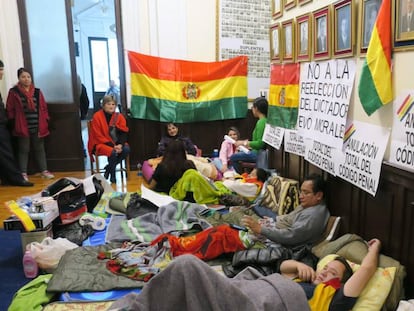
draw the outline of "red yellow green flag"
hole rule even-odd
[[[393,100],[392,81],[392,62],[391,55],[392,51],[391,20],[391,0],[383,0],[372,33],[362,71],[359,83],[359,97],[362,105],[366,113],[370,115],[378,109],[387,104]]]
[[[129,51],[128,55],[131,73],[131,114],[134,118],[154,120],[159,121],[184,123],[188,122],[220,120],[246,117],[248,109],[247,102],[247,70],[248,60],[247,56],[241,56],[228,60],[217,62],[198,62],[169,59],[151,56]]]
[[[295,128],[297,120],[299,103],[299,89],[300,67],[300,63],[294,64],[272,64],[271,69],[271,73],[269,95],[269,104],[267,122],[272,125],[290,129]]]

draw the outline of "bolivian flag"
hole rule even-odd
[[[269,95],[269,104],[267,122],[272,125],[290,129],[295,128],[297,120],[299,103],[299,89],[300,63],[295,64],[284,64],[282,65],[272,64],[271,69],[271,73]]]
[[[131,73],[131,113],[134,118],[154,120],[159,121],[184,123],[188,122],[220,120],[247,117],[247,73],[248,57],[240,56],[229,60],[218,62],[198,62],[169,59],[151,56],[129,51],[128,54]]]
[[[378,109],[387,104],[393,100],[391,66],[392,39],[391,32],[391,0],[383,0],[372,33],[362,71],[359,83],[359,97],[362,105],[366,113],[370,115]]]

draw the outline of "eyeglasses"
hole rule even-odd
[[[300,190],[300,195],[305,195],[305,196],[310,194],[314,194],[313,193],[312,191],[308,191]]]

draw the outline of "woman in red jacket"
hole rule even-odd
[[[110,176],[110,180],[112,183],[116,183],[115,169],[117,164],[127,157],[130,151],[130,147],[127,143],[127,136],[129,130],[127,126],[125,117],[121,114],[115,112],[117,105],[115,98],[110,95],[103,96],[102,105],[102,109],[96,112],[93,116],[91,123],[89,135],[88,148],[89,154],[103,155],[108,157],[108,165],[106,166],[104,175],[106,179]]]
[[[34,87],[31,74],[26,68],[21,68],[17,70],[18,82],[14,87],[9,90],[6,107],[8,119],[13,123],[12,135],[17,137],[18,151],[18,158],[20,169],[25,180],[28,182],[27,169],[30,147],[32,147],[36,161],[42,177],[49,179],[55,178],[47,169],[46,155],[44,145],[44,138],[49,135],[48,123],[49,119],[48,108],[44,96],[40,89]]]

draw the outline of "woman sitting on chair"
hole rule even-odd
[[[110,177],[111,183],[116,183],[116,178],[115,173],[116,165],[126,158],[130,151],[130,147],[127,143],[128,129],[125,118],[122,114],[114,112],[117,104],[115,99],[112,96],[108,95],[103,97],[102,104],[102,109],[96,112],[93,116],[91,123],[89,134],[88,149],[90,156],[93,154],[97,156],[103,155],[108,157],[108,164],[105,168],[104,176],[107,180]]]

